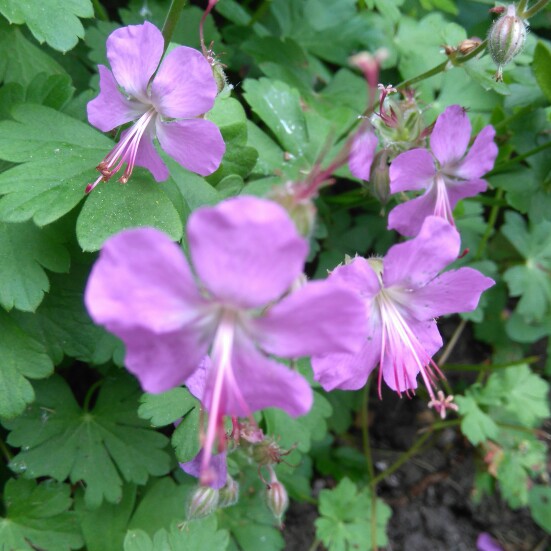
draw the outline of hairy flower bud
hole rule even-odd
[[[220,491],[207,486],[199,486],[192,495],[188,508],[188,512],[187,516],[189,520],[197,519],[205,517],[211,514],[218,508]]]
[[[287,492],[284,486],[276,479],[268,485],[266,494],[267,504],[276,519],[280,522],[289,504],[289,500]]]
[[[236,504],[239,498],[239,486],[238,482],[229,475],[225,486],[219,491],[218,507],[223,508],[231,506]]]
[[[388,158],[388,151],[383,149],[377,153],[371,168],[369,183],[369,188],[372,194],[384,205],[387,203],[390,195],[390,186],[389,167],[387,162]]]
[[[522,49],[526,40],[527,28],[525,21],[517,15],[515,5],[512,4],[507,6],[507,11],[493,23],[488,35],[488,45],[491,57],[498,67],[495,77],[498,81],[502,81],[502,72],[503,66],[509,63]]]
[[[309,237],[313,230],[315,224],[316,214],[316,208],[311,198],[305,192],[308,186],[301,182],[293,182],[289,181],[282,185],[275,186],[268,194],[268,198],[284,207],[295,224],[300,234],[305,237]]]

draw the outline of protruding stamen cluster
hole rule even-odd
[[[155,108],[151,108],[138,119],[135,124],[127,130],[123,137],[117,144],[99,164],[96,168],[101,174],[95,181],[86,187],[85,193],[89,193],[101,182],[108,182],[126,163],[126,169],[119,179],[119,183],[126,184],[131,176],[134,167],[139,146],[142,138],[148,127],[156,114]]]
[[[391,85],[384,86],[383,84],[379,83],[378,86],[378,90],[380,91],[379,106],[379,111],[377,114],[381,119],[384,123],[390,127],[396,127],[398,123],[398,118],[392,107],[390,107],[390,111],[386,111],[384,103],[388,95],[392,93],[396,93],[397,89]]]

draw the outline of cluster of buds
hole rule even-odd
[[[494,78],[498,81],[503,80],[503,67],[511,61],[523,48],[526,40],[527,30],[527,22],[517,14],[515,5],[513,4],[504,7],[494,8],[493,11],[502,14],[491,26],[488,36],[488,47],[491,56],[498,68]]]
[[[256,463],[259,477],[266,488],[266,502],[280,526],[283,515],[290,502],[284,486],[278,480],[275,472],[274,466],[284,461],[284,457],[290,454],[294,447],[289,450],[283,450],[274,438],[264,435],[263,431],[252,421],[233,419],[233,429],[228,439],[226,451],[230,453],[238,449],[245,453],[250,463]],[[187,516],[188,520],[203,518],[222,508],[229,507],[236,504],[239,498],[239,483],[228,474],[225,485],[219,489],[206,485],[199,485],[192,494],[188,505]],[[269,475],[267,479],[262,475],[263,468]]]
[[[371,121],[377,132],[384,148],[391,152],[393,156],[415,147],[421,146],[426,135],[422,117],[422,111],[418,105],[412,90],[406,90],[401,99],[396,89],[391,85],[385,86],[379,83],[379,110],[371,117]]]

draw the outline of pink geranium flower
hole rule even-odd
[[[442,217],[454,226],[453,209],[459,200],[486,191],[487,183],[481,177],[493,167],[498,150],[493,140],[495,131],[491,125],[487,126],[479,133],[470,149],[467,151],[471,135],[471,125],[465,110],[458,104],[449,107],[438,117],[430,138],[431,152],[420,148],[407,151],[395,158],[390,167],[390,187],[393,194],[404,191],[425,190],[423,195],[396,206],[389,214],[389,229],[394,229],[406,236],[417,235],[426,217],[432,215]]]
[[[146,167],[158,182],[168,178],[168,169],[152,143],[155,136],[164,151],[185,168],[204,176],[212,173],[218,168],[225,150],[225,145],[218,127],[201,116],[212,108],[217,94],[217,86],[210,64],[199,51],[183,46],[175,47],[163,58],[164,40],[160,31],[148,21],[141,25],[132,25],[115,30],[107,39],[107,55],[113,72],[103,65],[99,65],[100,93],[87,107],[89,122],[102,131],[106,132],[129,122],[135,123],[121,134],[120,141],[98,166],[101,176],[86,188],[88,193],[101,181],[107,181],[126,164],[126,168],[119,181],[126,184],[135,166]]]
[[[378,143],[378,139],[374,132],[373,128],[370,123],[365,123],[356,134],[352,141],[349,157],[349,168],[352,175],[359,179],[369,181],[373,161]]]
[[[157,394],[184,383],[198,370],[208,351],[213,363],[206,373],[203,403],[210,414],[204,443],[203,484],[211,478],[208,466],[216,437],[221,452],[225,441],[223,415],[248,416],[254,411],[268,407],[279,407],[293,416],[305,414],[312,405],[312,392],[308,383],[301,375],[268,356],[294,358],[320,353],[352,352],[361,344],[364,320],[363,305],[354,292],[345,288],[337,280],[311,282],[286,296],[291,285],[302,273],[308,247],[284,209],[273,202],[253,197],[240,197],[194,211],[188,220],[187,233],[193,272],[179,247],[164,234],[150,227],[124,231],[107,240],[91,273],[85,293],[85,301],[92,318],[120,338],[126,346],[125,365],[139,380],[145,391]]]
[[[435,395],[436,375],[441,373],[431,358],[443,344],[434,318],[441,315],[470,311],[476,308],[481,293],[495,283],[470,267],[437,274],[458,257],[460,238],[456,230],[441,218],[431,216],[426,219],[418,236],[410,241],[392,246],[384,258],[355,258],[348,264],[337,267],[329,278],[351,287],[364,300],[367,325],[363,347],[353,354],[331,354],[313,358],[312,364],[316,378],[326,390],[336,389],[355,390],[364,386],[370,373],[379,365],[379,393],[381,393],[381,378],[391,388],[399,393],[413,391],[417,386],[416,377],[420,373],[431,398],[431,405],[444,417],[447,408],[456,408],[440,391]]]

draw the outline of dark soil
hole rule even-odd
[[[378,485],[378,494],[394,511],[388,526],[389,544],[385,551],[476,551],[476,538],[482,532],[488,532],[502,545],[505,551],[551,551],[551,538],[532,521],[529,511],[525,509],[511,511],[496,493],[476,504],[473,496],[475,469],[476,451],[462,436],[457,428],[449,428],[428,439],[422,451]],[[434,420],[433,413],[426,408],[426,400],[419,398],[401,400],[389,392],[379,401],[374,394],[370,404],[370,435],[375,467],[380,472],[390,465],[419,438],[420,432]],[[303,503],[293,503],[286,516],[285,538],[287,551],[307,551],[315,538],[314,521],[317,515],[315,506]],[[473,349],[473,340],[466,334],[450,359],[450,363],[477,363],[483,360],[484,349]],[[319,481],[324,487],[328,481]]]

